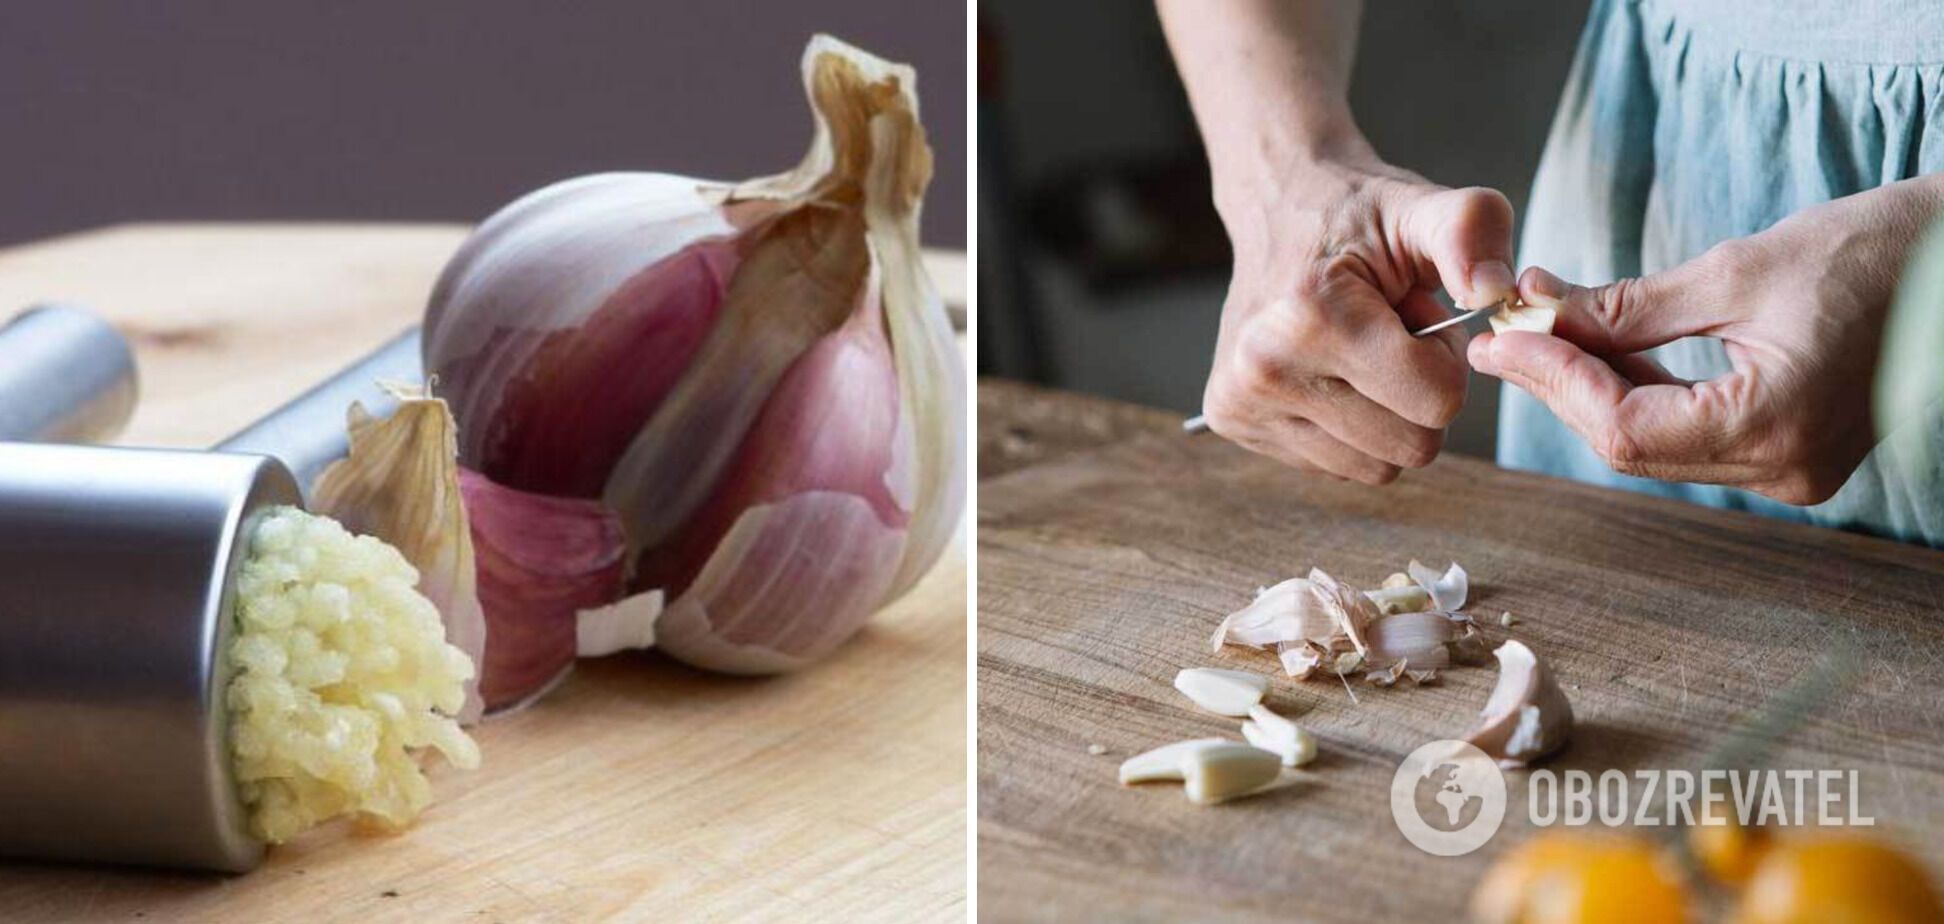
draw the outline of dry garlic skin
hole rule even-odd
[[[335,521],[283,506],[260,517],[236,583],[236,626],[228,652],[232,673],[227,691],[234,770],[254,834],[277,844],[328,820],[348,814],[387,829],[407,825],[430,803],[431,791],[416,754],[432,747],[457,767],[477,767],[478,749],[453,718],[465,703],[465,684],[475,670],[468,656],[446,642],[439,611],[415,590],[418,574],[395,549],[372,537],[354,536]]]

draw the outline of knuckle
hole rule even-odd
[[[1441,431],[1430,431],[1415,435],[1401,444],[1399,461],[1405,468],[1422,468],[1431,464],[1438,456],[1442,448],[1444,437]]]
[[[1593,443],[1594,451],[1615,471],[1624,475],[1645,476],[1651,461],[1646,459],[1638,441],[1624,427],[1613,426],[1600,433]]]
[[[1355,479],[1363,483],[1374,486],[1380,486],[1387,485],[1395,481],[1401,473],[1401,469],[1397,466],[1385,463],[1360,469],[1355,475]]]
[[[1706,252],[1706,261],[1723,281],[1730,282],[1743,278],[1753,270],[1759,261],[1760,246],[1746,238],[1731,238],[1716,244]]]

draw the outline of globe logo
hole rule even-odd
[[[1496,763],[1479,749],[1463,741],[1441,739],[1422,745],[1405,758],[1393,778],[1390,799],[1393,818],[1399,829],[1414,846],[1435,856],[1457,856],[1472,852],[1491,839],[1503,821],[1507,798],[1505,780]]]

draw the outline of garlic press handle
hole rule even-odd
[[[389,416],[397,408],[398,400],[384,387],[384,383],[418,384],[422,381],[421,330],[414,326],[362,359],[214,447],[218,451],[266,455],[284,462],[307,497],[314,480],[333,462],[348,454],[347,411],[354,401],[377,417]]]
[[[117,436],[133,414],[138,392],[134,355],[124,336],[104,320],[83,308],[49,303],[27,309],[0,328],[0,441],[67,443],[103,442]]]

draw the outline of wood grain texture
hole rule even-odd
[[[1306,477],[1214,438],[1164,434],[1130,437],[979,483],[978,716],[979,911],[992,920],[1453,920],[1489,861],[1528,835],[1526,773],[1509,773],[1507,826],[1479,853],[1439,860],[1408,845],[1388,815],[1388,787],[1401,758],[1422,743],[1467,732],[1496,678],[1495,667],[1450,669],[1442,685],[1419,689],[1356,687],[1357,705],[1336,682],[1288,680],[1267,654],[1207,651],[1214,625],[1262,586],[1318,567],[1367,588],[1411,559],[1462,562],[1474,578],[1472,605],[1491,638],[1519,637],[1553,662],[1580,717],[1574,741],[1552,769],[1695,768],[1722,735],[1839,641],[1856,644],[1868,666],[1780,747],[1772,767],[1860,769],[1861,807],[1928,861],[1935,879],[1944,866],[1944,553],[1498,469],[1475,459],[1447,458],[1382,490]],[[1170,687],[1174,672],[1186,666],[1246,666],[1276,676],[1269,702],[1320,735],[1323,753],[1297,786],[1224,806],[1194,807],[1173,784],[1118,787],[1114,771],[1125,756],[1181,738],[1239,735],[1234,721],[1201,713]],[[1011,423],[982,400],[981,434]],[[1523,620],[1508,630],[1496,625],[1501,610]],[[1032,405],[1016,394],[1001,407]]]
[[[476,729],[486,762],[479,772],[434,771],[438,802],[414,829],[393,837],[362,836],[337,824],[276,850],[258,872],[232,877],[0,862],[0,921],[325,921],[958,920],[965,915],[965,529],[935,570],[827,663],[794,676],[743,680],[703,674],[651,653],[588,661],[540,705]],[[416,321],[436,272],[465,233],[458,226],[168,225],[123,227],[0,252],[0,307],[53,298],[83,303],[108,316],[134,340],[143,381],[142,403],[123,443],[199,447],[228,434]]]

